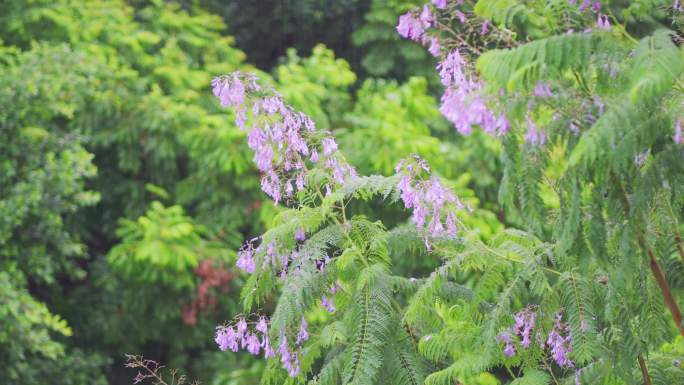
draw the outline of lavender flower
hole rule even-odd
[[[434,56],[436,57],[440,55],[441,51],[441,45],[438,37],[431,37],[429,40],[429,45],[428,52]]]
[[[262,346],[264,349],[264,357],[268,359],[269,358],[274,358],[276,355],[271,345],[269,340],[268,335],[264,335],[263,339],[262,340]]]
[[[676,120],[675,127],[675,133],[673,137],[673,141],[677,144],[681,144],[684,143],[684,136],[682,128],[682,125],[684,121],[684,118],[679,118]]]
[[[429,168],[423,159],[415,155],[411,157],[400,161],[396,168],[397,173],[401,175],[397,186],[405,207],[413,210],[413,221],[417,228],[422,229],[427,225],[428,234],[433,237],[445,235],[452,237],[456,235],[456,218],[453,211],[465,207],[451,190],[443,186],[437,177],[431,176],[427,179],[420,179],[423,173],[429,174]],[[446,213],[446,220],[443,225],[442,217]],[[430,215],[430,222],[426,221]]]
[[[517,334],[522,337],[521,344],[526,349],[530,347],[531,342],[530,337],[533,330],[535,326],[536,317],[536,313],[530,309],[524,309],[516,314],[514,317],[515,322],[514,329]]]
[[[539,130],[533,120],[528,116],[526,119],[528,127],[527,131],[524,138],[526,143],[536,146],[543,146],[546,142],[546,135],[543,131]]]
[[[261,347],[261,345],[258,339],[255,334],[249,333],[246,337],[245,339],[248,352],[253,355],[258,355],[260,351]]]
[[[504,332],[503,332],[497,336],[497,341],[499,342],[503,342],[505,345],[503,352],[507,357],[511,357],[516,354],[515,348],[513,345],[510,333],[508,331]]]
[[[307,330],[308,325],[304,317],[301,318],[300,328],[297,336],[296,343],[298,345],[299,345],[307,340],[308,340],[309,336]]]
[[[447,6],[447,0],[432,0],[432,2],[435,6],[436,8],[441,9],[445,9]]]
[[[266,321],[265,317],[261,316],[256,326],[255,325],[255,329],[263,334],[267,334],[268,330],[268,325]]]
[[[234,352],[238,352],[238,335],[232,327],[217,327],[215,342],[218,344],[221,351],[225,351],[229,348]]]
[[[424,33],[426,28],[424,22],[418,17],[417,17],[415,12],[410,11],[399,17],[399,22],[396,28],[397,32],[403,37],[416,41],[420,40]]]
[[[336,311],[333,300],[328,297],[329,296],[324,295],[321,299],[321,304],[329,313],[333,313]]]
[[[568,358],[568,353],[572,351],[572,337],[569,330],[569,327],[565,324],[561,322],[561,313],[557,313],[555,319],[553,328],[549,334],[546,343],[551,350],[552,356],[555,362],[562,368],[573,367],[574,365],[573,361]],[[568,334],[563,338],[563,333]]]
[[[337,144],[333,138],[326,138],[321,141],[324,156],[328,156],[334,153],[338,148]]]
[[[419,18],[423,25],[427,28],[433,25],[435,18],[431,11],[429,6],[427,5],[428,4],[424,5],[420,15]]]
[[[485,19],[482,24],[481,31],[479,32],[483,35],[487,34],[489,30],[490,25],[490,21],[487,19]]]
[[[220,103],[224,108],[229,106],[233,107],[241,105],[244,101],[246,94],[244,85],[237,74],[233,74],[231,78],[215,78],[212,82],[212,90],[214,95],[219,99]]]
[[[244,340],[248,327],[246,320],[242,317],[238,320],[236,327],[237,331],[237,335],[240,339]]]
[[[261,188],[277,203],[294,195],[295,189],[304,190],[307,173],[306,160],[317,163],[321,149],[326,157],[334,160],[338,166],[334,169],[330,167],[329,172],[338,171],[335,180],[341,183],[345,178],[355,176],[355,171],[337,153],[337,145],[331,136],[322,136],[316,130],[314,122],[305,114],[297,111],[285,104],[281,96],[272,90],[262,90],[257,83],[255,76],[235,72],[229,75],[217,77],[212,82],[214,94],[223,106],[237,108],[236,123],[244,130],[248,118],[247,113],[251,113],[254,123],[247,133],[247,144],[254,153],[254,161],[261,174]],[[239,261],[248,271],[252,269],[249,257]]]
[[[306,239],[306,235],[304,231],[301,229],[297,229],[294,236],[295,240],[301,242],[305,240]]]
[[[508,120],[501,115],[497,116],[488,108],[482,90],[482,83],[468,74],[468,65],[457,49],[450,52],[447,56],[438,66],[441,80],[446,89],[441,98],[440,112],[454,125],[459,133],[466,135],[471,133],[473,125],[478,125],[486,132],[492,134],[504,134],[508,128]]]
[[[554,95],[551,91],[550,87],[547,83],[541,82],[540,82],[535,85],[534,92],[534,96],[542,98],[548,97],[552,97]]]
[[[607,16],[605,15],[599,14],[597,19],[596,28],[601,29],[606,31],[610,31],[611,29],[611,25],[609,20]]]
[[[254,250],[251,243],[246,243],[238,252],[238,259],[236,263],[236,267],[248,273],[253,273],[256,268],[256,263],[254,259]]]

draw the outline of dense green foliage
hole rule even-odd
[[[668,0],[603,1],[602,10],[613,26],[609,31],[596,28],[596,15],[564,0],[479,0],[437,11],[443,23],[431,32],[442,39],[443,55],[435,59],[420,44],[401,38],[395,29],[399,15],[424,4],[416,1],[142,1],[12,0],[0,3],[0,377],[7,385],[128,383],[135,374],[123,367],[125,353],[143,354],[209,384],[518,384],[684,384],[684,327],[677,313],[684,303],[684,246],[681,239],[684,196],[682,143],[673,138],[678,119],[684,120],[684,15]],[[274,205],[260,189],[259,174],[232,109],[222,109],[211,94],[211,77],[236,71],[257,73],[260,83],[274,87],[292,107],[309,115],[320,130],[334,134],[345,157],[362,176],[336,185],[322,167],[312,168],[305,188],[284,204]],[[496,138],[477,129],[471,136],[460,136],[440,112],[438,62],[453,48],[461,51],[485,86],[482,91],[510,119],[510,132]],[[413,153],[425,159],[436,176],[472,210],[458,209],[459,236],[430,238],[414,226],[402,202],[395,165]],[[301,375],[290,378],[277,358],[268,360],[218,351],[213,341],[216,324],[256,311],[269,315],[273,346],[296,335],[304,316],[312,337],[302,345]],[[505,354],[501,337],[525,309],[536,313],[536,330],[547,337],[559,312],[572,337],[569,367],[557,364],[544,341],[525,348],[515,339],[516,355]],[[256,272],[250,275],[233,268],[240,245],[258,235],[263,246],[273,241],[279,253],[298,252],[313,259],[332,259],[324,270],[303,262],[282,280],[259,252]],[[327,312],[320,301],[336,284],[335,312]],[[526,139],[530,125],[545,132],[543,145]],[[539,96],[539,84],[549,85],[552,96]],[[491,34],[482,32],[482,20],[491,21]],[[464,24],[454,14],[457,9],[468,14]],[[305,241],[294,241],[297,230],[306,232]]]

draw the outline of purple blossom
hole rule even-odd
[[[447,0],[432,0],[432,2],[435,6],[436,8],[441,9],[445,9],[447,6]]]
[[[457,9],[454,13],[457,18],[458,18],[461,23],[465,23],[467,20],[467,19],[466,15],[462,12],[458,10]]]
[[[427,5],[428,4],[424,5],[419,18],[423,24],[426,28],[432,26],[435,20],[434,16],[431,11],[429,6]]]
[[[229,348],[234,352],[238,352],[238,335],[232,327],[217,327],[215,342],[218,344],[221,351],[225,351]]]
[[[329,313],[333,313],[336,311],[333,300],[327,296],[325,294],[321,299],[321,304]]]
[[[300,328],[297,336],[296,343],[298,345],[308,340],[309,336],[307,329],[308,325],[304,317],[301,318]]]
[[[609,20],[607,16],[605,15],[599,14],[597,19],[596,26],[599,30],[600,29],[607,31],[611,31],[611,25]]]
[[[553,97],[553,94],[548,84],[544,82],[540,82],[535,85],[534,92],[534,96],[542,98],[551,97]]]
[[[684,143],[684,136],[682,128],[682,125],[684,121],[684,118],[679,118],[676,120],[675,127],[675,133],[673,137],[673,141],[677,144],[681,144]]]
[[[468,73],[466,62],[457,50],[452,50],[438,66],[441,80],[446,89],[441,98],[440,112],[454,125],[459,133],[466,135],[471,133],[473,125],[478,125],[486,132],[492,134],[504,134],[508,129],[508,121],[502,115],[496,116],[486,104],[486,100],[482,92],[482,83]]]
[[[684,9],[681,4],[680,1],[681,0],[675,0],[673,6],[673,10],[679,12],[680,12]]]
[[[261,316],[256,326],[255,325],[255,329],[263,334],[267,334],[268,330],[268,325],[266,320],[265,317]]]
[[[247,350],[250,354],[254,355],[258,355],[260,351],[261,345],[258,339],[255,334],[250,333],[245,337],[246,342]]]
[[[510,333],[507,331],[500,333],[497,337],[497,341],[500,342],[504,343],[504,351],[503,349],[504,354],[508,357],[512,357],[516,353],[515,348],[513,345]]]
[[[232,78],[216,78],[212,80],[212,90],[214,95],[219,99],[220,103],[223,107],[235,107],[240,105],[243,103],[246,94],[244,85],[237,75],[233,75]]]
[[[568,326],[560,321],[562,317],[560,313],[557,313],[555,319],[553,328],[549,334],[546,343],[551,350],[552,356],[555,362],[562,368],[573,367],[574,363],[568,357],[568,353],[572,352],[572,337]],[[567,334],[565,337],[561,334]]]
[[[320,150],[327,158],[337,151],[337,145],[332,137],[326,136],[319,142],[320,135],[316,133],[315,123],[306,114],[297,111],[285,104],[281,96],[273,90],[261,90],[255,76],[235,72],[229,75],[219,76],[212,81],[213,91],[223,106],[234,107],[237,112],[236,122],[243,129],[246,125],[249,110],[253,123],[247,134],[247,142],[254,155],[253,159],[261,175],[261,186],[263,191],[277,203],[294,195],[295,190],[300,191],[305,188],[307,170],[305,161],[318,162]],[[355,175],[354,169],[339,157],[339,166],[330,171],[338,171],[335,179],[343,183],[340,170],[344,171],[344,176]],[[239,263],[252,271],[250,260],[246,255]]]
[[[326,138],[322,140],[321,144],[323,149],[323,153],[325,156],[329,156],[333,154],[338,148],[336,141],[332,138]]]
[[[301,229],[297,229],[294,236],[295,240],[301,242],[305,240],[306,239],[306,235],[304,231]]]
[[[441,46],[439,38],[434,36],[429,39],[429,45],[428,52],[434,56],[437,57],[440,55],[441,51]]]
[[[487,34],[489,30],[490,25],[490,21],[487,19],[485,19],[482,24],[481,31],[479,32],[483,35]]]
[[[239,338],[243,340],[245,339],[245,335],[247,331],[248,327],[246,320],[242,317],[240,317],[236,325],[238,339]]]
[[[528,115],[526,119],[528,127],[527,131],[524,138],[526,143],[536,146],[543,146],[546,142],[546,135],[543,131],[538,129],[538,128],[532,119],[531,120]]]
[[[264,349],[264,357],[267,358],[272,358],[276,356],[276,355],[271,345],[269,340],[268,335],[264,334],[262,341],[262,346]]]
[[[238,251],[238,259],[236,262],[236,267],[248,273],[254,273],[256,267],[256,263],[254,259],[254,250],[250,242],[244,246]]]
[[[533,330],[535,326],[536,317],[536,313],[530,309],[524,309],[516,314],[514,318],[515,322],[514,329],[516,334],[522,337],[521,344],[526,349],[530,347],[531,341],[530,337]]]
[[[443,235],[456,236],[456,218],[453,211],[464,206],[451,190],[443,186],[438,178],[434,176],[429,176],[429,168],[423,159],[415,155],[413,157],[401,160],[395,169],[400,176],[397,187],[405,207],[413,210],[413,221],[417,228],[423,230],[427,222],[427,233],[434,237]],[[423,173],[428,175],[429,179],[423,179]],[[443,216],[446,216],[446,220],[443,224]]]
[[[410,39],[418,42],[423,35],[426,27],[423,21],[417,16],[415,12],[410,11],[399,17],[399,22],[396,28],[397,31],[402,37]]]

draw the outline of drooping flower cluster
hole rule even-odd
[[[528,116],[526,117],[527,129],[526,133],[524,137],[525,142],[531,145],[536,146],[543,146],[546,142],[546,136],[545,132],[538,128],[536,124],[533,119]]]
[[[457,232],[457,219],[454,211],[465,207],[457,196],[448,188],[442,185],[438,177],[430,174],[430,169],[426,162],[416,155],[412,157],[401,160],[394,170],[401,176],[397,186],[405,207],[412,210],[414,223],[419,230],[427,230],[425,237],[425,242],[429,249],[428,235],[434,237],[447,235],[451,237],[455,236]],[[429,177],[425,180],[424,175]]]
[[[259,355],[262,349],[266,358],[276,357],[271,346],[268,333],[268,324],[265,317],[261,316],[251,330],[245,318],[241,317],[232,325],[217,326],[215,340],[221,351],[225,351],[229,349],[233,352],[237,352],[241,348],[245,348],[251,355]]]
[[[279,356],[284,368],[287,370],[290,376],[295,377],[300,374],[301,370],[299,360],[302,344],[310,338],[307,330],[308,324],[302,316],[299,329],[294,346],[294,351],[289,349],[286,335],[282,333],[280,337],[281,342],[276,351],[273,348],[269,336],[269,326],[268,321],[264,316],[260,316],[257,322],[248,323],[244,317],[240,317],[237,321],[230,324],[217,327],[216,332],[215,341],[221,351],[231,350],[233,352],[237,352],[240,348],[245,349],[251,354],[257,356],[263,351],[264,358],[273,358]]]
[[[611,30],[611,25],[607,15],[601,14],[599,14],[597,18],[596,26],[597,28],[602,30],[609,31]]]
[[[254,75],[235,72],[229,75],[219,76],[212,81],[213,92],[223,107],[232,107],[236,109],[236,123],[242,130],[246,129],[248,117],[251,113],[252,124],[247,131],[248,146],[254,151],[254,162],[262,174],[261,187],[276,203],[290,197],[297,191],[304,189],[307,175],[307,162],[315,164],[322,160],[322,165],[331,175],[333,180],[338,183],[343,183],[347,177],[357,176],[355,170],[343,160],[337,151],[337,145],[333,137],[317,130],[313,121],[306,114],[296,111],[285,103],[280,95],[273,90],[267,90],[260,87]]]
[[[531,308],[525,308],[517,313],[514,317],[515,324],[497,336],[497,341],[504,343],[504,354],[509,357],[515,355],[516,351],[512,337],[516,336],[520,342],[520,345],[527,350],[531,345],[531,337],[535,327],[536,317],[535,311]],[[542,331],[538,330],[538,334]],[[540,335],[538,339],[541,340]]]
[[[568,325],[561,322],[562,316],[560,312],[556,314],[553,328],[549,334],[546,342],[548,347],[551,349],[552,356],[556,363],[561,367],[573,367],[574,363],[568,358],[568,353],[572,352],[572,336]]]
[[[542,336],[542,332],[541,327],[536,325],[537,314],[533,308],[528,307],[515,314],[514,319],[514,324],[509,328],[497,336],[497,341],[504,344],[503,352],[506,356],[511,357],[517,353],[516,344],[525,349],[529,349],[536,341],[536,345],[542,348],[549,348],[553,359],[561,368],[570,368],[574,367],[573,361],[567,356],[572,350],[572,336],[569,326],[561,321],[562,316],[559,311],[554,318],[554,325],[547,337],[545,342]],[[531,339],[535,333],[535,340]]]
[[[457,48],[443,57],[437,68],[440,74],[445,91],[441,98],[440,112],[451,122],[461,134],[470,134],[474,126],[478,126],[490,134],[503,134],[508,131],[509,123],[504,115],[494,113],[486,103],[492,102],[482,92],[483,82],[475,76],[475,72],[463,57]],[[440,56],[442,52],[442,45],[438,34],[430,34],[426,31],[433,27],[439,27],[438,18],[443,12],[433,12],[430,6],[426,4],[420,9],[413,9],[400,17],[397,30],[402,37],[407,38],[427,46],[430,53],[435,56]],[[462,24],[468,21],[467,15],[458,9],[454,8],[448,12],[453,12],[453,16]],[[483,20],[480,31],[481,35],[485,35],[490,32],[491,24],[489,20]],[[447,1],[433,1],[433,6],[439,11],[447,9]],[[462,4],[462,1],[457,1],[456,4]]]
[[[428,29],[434,26],[436,18],[430,7],[426,3],[420,11],[417,9],[412,10],[400,16],[396,29],[400,36],[417,42],[429,47],[428,50],[433,56],[439,56],[441,52],[441,44],[438,36],[425,33]],[[439,9],[446,9],[446,1],[442,2],[435,2],[435,7]]]
[[[331,286],[329,290],[329,295],[323,295],[321,298],[321,305],[330,313],[334,313],[336,310],[333,299],[335,294],[340,288],[339,282],[337,282]]]
[[[509,122],[503,114],[496,115],[487,105],[487,100],[482,91],[483,83],[474,76],[467,63],[458,50],[453,50],[439,63],[438,68],[442,83],[445,87],[445,91],[441,98],[440,112],[454,125],[459,133],[466,135],[471,133],[474,126],[478,126],[490,134],[505,134],[509,128]]]

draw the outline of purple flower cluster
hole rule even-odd
[[[425,161],[416,155],[412,157],[401,160],[394,170],[401,176],[398,185],[398,189],[405,207],[413,210],[413,221],[417,228],[421,230],[427,229],[425,241],[429,249],[428,235],[433,237],[447,235],[451,237],[455,236],[457,232],[455,210],[465,208],[457,196],[448,188],[442,185],[439,179],[435,176],[430,176],[430,170]],[[424,174],[430,177],[423,178]]]
[[[512,337],[516,336],[523,348],[528,349],[531,345],[531,337],[535,327],[536,318],[536,314],[534,310],[530,308],[525,308],[517,313],[514,317],[515,324],[497,336],[497,341],[504,343],[504,354],[509,357],[515,355],[516,351]],[[541,333],[539,329],[537,333]]]
[[[273,350],[269,337],[269,327],[268,322],[265,317],[261,316],[258,321],[251,328],[247,321],[242,317],[232,324],[217,327],[215,341],[221,351],[225,351],[229,349],[233,352],[237,352],[240,348],[245,349],[251,354],[256,356],[260,354],[263,348],[264,358],[273,358],[279,355],[284,368],[287,370],[290,376],[295,377],[301,373],[299,361],[299,356],[301,352],[301,345],[310,338],[307,329],[308,325],[304,317],[301,318],[299,329],[295,344],[295,349],[291,351],[288,347],[287,337],[281,333],[281,342],[276,351]]]
[[[256,258],[257,254],[264,254],[263,265],[264,268],[270,265],[276,273],[278,271],[281,278],[285,278],[288,272],[288,269],[293,262],[301,262],[302,260],[298,249],[295,249],[290,252],[282,253],[278,250],[275,243],[271,242],[267,244],[262,243],[257,247],[253,246],[260,238],[253,238],[244,244],[237,253],[238,257],[236,263],[236,267],[247,273],[254,273],[256,269]],[[296,234],[296,236],[302,234]]]
[[[676,144],[680,144],[684,143],[684,135],[682,126],[684,123],[684,118],[678,118],[675,123],[675,133],[673,137],[673,140]]]
[[[400,16],[396,29],[400,36],[419,42],[424,38],[425,31],[433,25],[434,17],[429,7],[425,5],[419,14],[416,10],[412,10]]]
[[[601,14],[599,14],[597,18],[596,26],[597,28],[602,30],[609,31],[611,30],[611,25],[607,15]]]
[[[490,134],[505,134],[509,128],[509,122],[503,114],[496,115],[487,105],[487,101],[482,92],[483,83],[472,75],[467,62],[462,56],[458,50],[453,50],[439,63],[438,68],[442,83],[445,87],[445,91],[441,98],[440,112],[454,125],[459,133],[466,135],[471,133],[473,126],[478,126]]]
[[[266,358],[274,357],[275,355],[270,343],[268,335],[268,325],[266,320],[262,315],[251,332],[249,326],[245,318],[241,317],[234,325],[218,326],[216,332],[215,341],[221,351],[225,351],[229,349],[235,353],[241,348],[246,349],[251,355],[259,355],[262,349]]]
[[[572,352],[572,336],[568,325],[561,322],[562,316],[560,312],[555,315],[554,326],[548,336],[546,343],[551,350],[552,356],[556,363],[561,367],[574,367],[574,363],[567,357],[568,353]]]
[[[321,306],[322,306],[330,313],[334,313],[336,310],[333,299],[333,297],[335,294],[340,288],[339,282],[337,282],[331,286],[329,290],[329,296],[324,294],[321,298]]]
[[[247,133],[248,145],[254,152],[254,160],[258,169],[262,173],[261,188],[277,203],[292,196],[296,190],[304,190],[307,173],[306,161],[315,164],[320,160],[319,151],[323,153],[323,164],[337,183],[343,183],[347,177],[357,176],[355,170],[339,156],[334,138],[317,131],[314,122],[305,114],[297,111],[285,104],[281,96],[272,90],[264,90],[257,83],[257,78],[253,75],[236,72],[229,75],[220,76],[212,80],[213,92],[223,106],[236,108],[236,124],[244,131],[246,127],[247,117],[251,112],[253,123]]]
[[[526,133],[524,137],[526,143],[535,146],[543,146],[546,142],[546,136],[545,132],[539,129],[534,121],[528,116],[526,117],[527,129]]]
[[[425,46],[429,46],[428,51],[434,56],[439,56],[441,52],[441,44],[438,36],[432,36],[426,33],[427,30],[435,25],[436,18],[432,11],[428,5],[424,5],[421,11],[416,10],[412,10],[400,16],[396,29],[400,36],[420,43]],[[446,6],[446,0],[443,3],[439,2],[435,3],[435,7],[443,10]]]
[[[508,357],[513,357],[516,353],[516,346],[513,337],[518,341],[520,346],[525,349],[529,349],[532,345],[532,336],[535,329],[536,319],[537,315],[534,309],[528,307],[515,314],[514,319],[514,324],[509,328],[497,336],[497,341],[504,344],[503,353]],[[562,316],[560,312],[555,315],[553,329],[549,332],[545,343],[542,337],[541,327],[537,328],[536,337],[536,342],[539,347],[548,347],[555,362],[562,368],[569,368],[574,367],[573,361],[568,357],[568,353],[572,352],[572,336],[568,325],[561,322]]]
[[[502,114],[496,114],[486,105],[489,101],[482,91],[483,83],[474,75],[475,71],[471,69],[459,51],[455,49],[447,54],[437,67],[439,71],[445,91],[441,98],[440,112],[454,125],[460,134],[470,134],[474,126],[478,126],[490,134],[504,134],[508,131],[509,123],[506,117]],[[421,10],[414,9],[401,16],[396,29],[401,36],[428,46],[428,51],[434,56],[439,56],[442,52],[442,45],[438,36],[425,33],[430,28],[437,25],[437,19],[430,7],[426,3]],[[454,15],[461,23],[467,22],[467,16],[459,10],[453,9]],[[489,20],[484,20],[481,29],[481,34],[488,34],[491,24]],[[441,10],[447,8],[447,1],[433,1],[434,7]],[[458,0],[457,5],[464,2]]]
[[[256,267],[256,263],[254,257],[255,252],[254,243],[258,238],[253,238],[241,247],[237,254],[238,258],[236,262],[236,267],[243,271],[247,273],[254,273]]]

